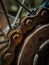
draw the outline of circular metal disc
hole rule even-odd
[[[44,25],[40,27],[33,32],[27,37],[26,38],[23,45],[21,50],[19,54],[17,65],[32,65],[33,61],[33,57],[40,45],[45,41],[49,39],[49,24],[45,25]]]

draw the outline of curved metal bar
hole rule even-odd
[[[44,64],[48,65],[43,61],[48,60],[48,58],[47,58],[49,54],[49,49],[48,51],[49,47],[49,39],[42,44],[41,45],[38,50],[36,54],[35,55],[33,63],[33,65],[46,65]],[[46,62],[47,62],[48,61],[46,61]]]

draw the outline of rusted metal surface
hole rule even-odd
[[[44,25],[40,27],[33,32],[27,37],[26,38],[24,41],[24,43],[21,50],[19,54],[18,61],[17,65],[32,65],[33,61],[32,63],[34,57],[33,57],[39,47],[42,43],[48,39],[49,39],[49,23],[48,25]]]
[[[24,41],[21,51],[20,51],[18,59],[18,64],[16,65],[28,65],[26,64],[31,65],[32,64],[33,56],[36,50],[40,45],[41,43],[42,45],[42,41],[43,42],[48,39],[49,39],[49,23],[48,25],[49,21],[49,8],[40,8],[36,10],[32,15],[33,16],[24,16],[19,20],[19,24],[18,28],[12,29],[11,28],[7,34],[8,40],[9,41],[6,45],[5,43],[5,46],[0,44],[2,47],[0,50],[1,54],[0,52],[0,55],[4,54],[5,59],[5,63],[3,64],[8,65],[10,65],[14,58],[14,51],[17,46],[18,45],[19,45],[21,41],[22,41],[24,40],[22,40],[25,35],[25,32],[27,35],[25,40]],[[37,26],[41,25],[40,26],[40,27]],[[28,34],[26,33],[29,33],[29,36]],[[30,31],[30,33],[28,32],[29,31]]]

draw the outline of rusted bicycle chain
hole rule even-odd
[[[0,49],[1,51],[2,49],[1,53],[0,52],[1,55],[4,54],[5,64],[6,65],[10,65],[14,58],[14,51],[17,45],[20,44],[21,40],[22,42],[23,37],[25,34],[26,33],[27,35],[27,32],[32,30],[33,32],[33,27],[35,31],[36,26],[45,24],[49,23],[49,8],[40,8],[36,10],[32,16],[23,16],[19,21],[19,25],[17,29],[12,29],[8,32],[7,36],[8,36],[9,43],[7,47],[5,48]],[[2,53],[3,52],[4,50],[4,53]],[[46,34],[46,33],[45,32],[45,34]],[[20,64],[21,64],[21,63],[20,62]]]

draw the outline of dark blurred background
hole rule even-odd
[[[4,3],[6,10],[10,14],[15,17],[17,14],[20,8],[20,5],[15,0],[3,0],[3,3]],[[48,0],[18,0],[22,3],[30,10],[39,6],[43,3]],[[4,14],[0,12],[0,26],[2,28],[3,31],[3,28],[7,25],[7,21]],[[22,10],[20,11],[19,18],[21,18],[23,15],[26,14],[27,11],[23,7]],[[10,20],[10,22],[13,22],[13,18],[9,17]],[[0,3],[0,10],[3,11]],[[2,24],[2,23],[4,23]],[[4,24],[4,25],[3,25]]]

